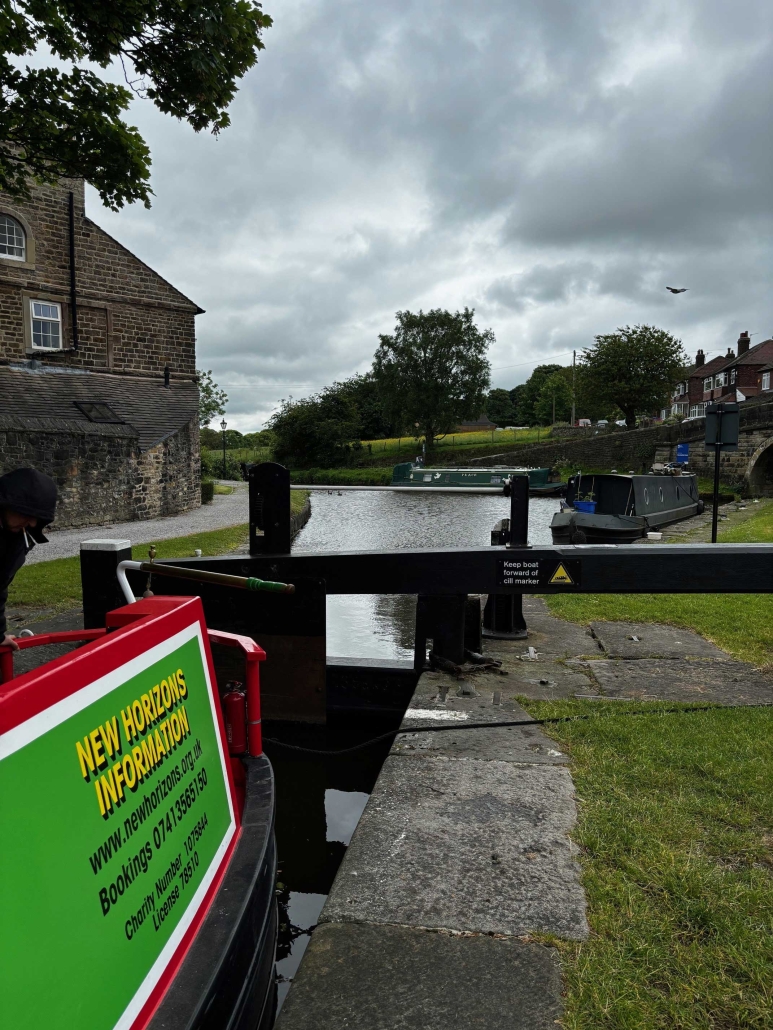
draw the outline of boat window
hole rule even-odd
[[[424,474],[423,479],[424,482],[431,482],[432,478],[431,474]]]
[[[648,491],[646,487],[644,489],[644,497],[645,505],[649,505],[649,500]]]
[[[660,487],[659,490],[659,497],[661,502],[665,501],[664,500],[664,496],[662,487]]]
[[[680,497],[680,490],[679,486],[676,486],[676,495],[677,501]]]
[[[501,477],[497,476],[491,476],[490,479],[490,483],[493,484],[500,484],[501,482]]]

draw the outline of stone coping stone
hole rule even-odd
[[[714,660],[691,658],[679,660],[641,659],[637,661],[605,660],[587,663],[604,694],[614,697],[627,697],[692,702],[708,702],[724,704],[748,704],[773,702],[773,676],[755,669],[748,664],[730,659]]]
[[[692,630],[666,625],[623,622],[591,622],[591,630],[608,657],[618,659],[661,658],[680,659],[689,657],[727,659],[727,653]]]
[[[276,1030],[396,1030],[477,1030],[554,1030],[562,1013],[560,969],[556,952],[537,944],[479,935],[471,936],[434,932],[413,927],[360,924],[328,924],[317,927],[276,1025]]]
[[[523,611],[528,631],[527,639],[514,641],[483,637],[483,652],[503,660],[514,658],[526,652],[531,645],[540,655],[546,658],[561,658],[594,655],[601,652],[598,642],[587,627],[556,618],[550,614],[544,599],[524,596]]]
[[[483,672],[460,681],[440,672],[422,673],[401,725],[402,732],[396,739],[391,753],[408,757],[444,756],[536,764],[563,764],[569,760],[538,727],[497,727],[497,723],[524,720],[532,721],[532,717],[509,696],[514,688],[508,677]],[[434,732],[414,732],[413,726],[443,725],[449,728]],[[489,722],[490,728],[466,729],[466,723]],[[582,683],[587,691],[589,682],[584,675],[566,673]],[[475,689],[475,696],[460,694],[463,689]]]
[[[425,758],[419,761],[391,755],[386,761],[321,914],[320,922],[392,923],[465,932],[522,935],[534,931],[551,932],[568,939],[584,939],[588,934],[584,896],[569,834],[575,823],[574,787],[568,768],[552,765],[518,765],[511,762],[470,759]]]

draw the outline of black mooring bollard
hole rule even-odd
[[[528,629],[523,616],[523,595],[518,593],[490,594],[483,615],[482,637],[492,639],[525,639],[528,635]],[[529,482],[528,475],[511,476],[509,487],[510,501],[510,519],[504,519],[497,523],[491,535],[492,546],[505,544],[508,548],[528,548],[528,526]]]
[[[245,466],[246,475],[249,485],[249,550],[251,555],[270,554],[290,554],[291,548],[290,473],[284,466],[272,461]]]

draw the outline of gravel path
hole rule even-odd
[[[79,555],[81,541],[101,538],[129,539],[134,544],[179,537],[248,523],[248,484],[241,482],[227,483],[235,489],[230,495],[216,495],[212,503],[179,515],[155,519],[56,531],[51,532],[48,544],[36,546],[26,559],[28,564]]]

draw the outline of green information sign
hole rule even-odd
[[[160,991],[172,960],[201,911],[237,830],[209,676],[201,623],[197,621],[131,658],[0,735],[0,1006],[3,1026],[17,1030],[113,1030],[134,1027],[153,994]],[[99,646],[110,652],[110,635]]]

